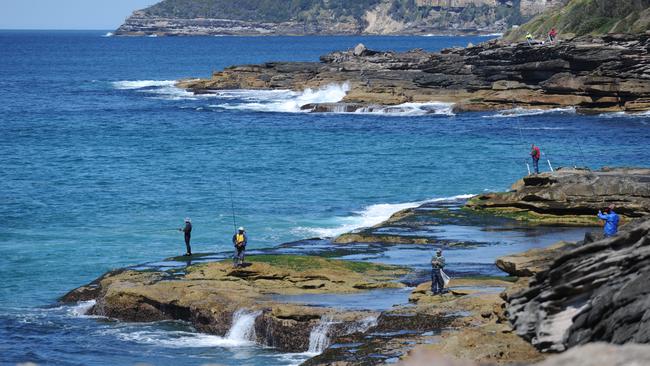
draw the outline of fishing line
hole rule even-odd
[[[236,217],[235,215],[234,202],[232,189],[231,178],[229,174],[228,177],[228,183],[230,196],[231,206],[232,217],[234,230],[237,231]]]

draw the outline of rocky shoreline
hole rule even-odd
[[[209,79],[192,79],[178,81],[177,86],[198,94],[235,89],[251,89],[258,90],[281,89],[299,91],[322,88],[332,84],[346,85],[349,90],[343,100],[333,103],[311,104],[302,106],[303,110],[315,112],[361,112],[375,110],[387,106],[399,109],[401,104],[438,102],[453,103],[454,112],[494,110],[507,110],[518,107],[539,109],[574,108],[580,113],[595,113],[618,112],[636,113],[650,111],[650,34],[612,34],[599,37],[589,36],[532,46],[525,43],[509,44],[496,40],[461,48],[446,49],[435,53],[416,50],[401,53],[370,50],[361,45],[347,51],[335,52],[322,56],[320,62],[270,62],[262,64],[233,66],[216,72]]]
[[[373,365],[401,361],[406,365],[415,364],[422,356],[462,358],[471,362],[529,364],[543,360],[549,352],[569,351],[558,358],[571,359],[572,352],[584,352],[580,346],[591,342],[628,343],[650,343],[649,290],[643,285],[650,274],[650,218],[645,214],[650,207],[650,194],[647,190],[648,169],[606,169],[592,174],[612,189],[600,191],[598,202],[616,202],[630,219],[617,237],[604,239],[590,233],[579,243],[563,243],[496,258],[496,266],[510,276],[487,276],[458,272],[450,284],[450,293],[440,296],[429,295],[428,268],[336,259],[340,257],[357,257],[396,246],[391,254],[423,247],[447,247],[450,254],[455,250],[478,250],[482,244],[450,239],[437,232],[440,227],[466,227],[480,223],[506,232],[521,225],[531,225],[497,213],[490,204],[476,205],[495,198],[491,195],[478,196],[462,207],[445,202],[402,211],[378,226],[342,236],[336,240],[312,239],[302,244],[291,243],[272,249],[278,252],[256,253],[248,259],[248,267],[234,269],[228,260],[199,255],[169,259],[168,263],[187,263],[179,266],[140,266],[111,272],[63,296],[62,302],[95,301],[89,313],[126,321],[147,322],[165,320],[188,321],[199,331],[227,337],[237,334],[247,340],[285,352],[310,352],[314,354],[304,365]],[[527,177],[515,184],[512,192],[500,194],[500,202],[520,202],[533,195],[546,198],[545,203],[560,207],[564,218],[583,215],[591,195],[583,192],[594,183],[582,169],[560,171]],[[357,296],[377,302],[396,293],[405,294],[408,298],[371,309],[366,302],[357,308],[309,302],[321,296],[340,296],[343,303]],[[422,243],[404,241],[411,233],[432,232]],[[649,355],[646,347],[634,352],[638,360]],[[323,244],[323,252],[306,251],[316,244]],[[614,348],[612,356],[622,356],[626,347]],[[391,230],[397,233],[386,237],[380,235]],[[521,190],[535,190],[523,195]],[[531,181],[547,183],[531,185]]]

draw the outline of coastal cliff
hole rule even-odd
[[[446,49],[436,53],[414,50],[402,53],[369,50],[361,44],[351,50],[331,53],[321,57],[321,62],[271,62],[262,64],[234,66],[215,72],[210,79],[181,80],[176,85],[196,93],[206,93],[227,89],[286,89],[300,91],[309,88],[321,88],[331,84],[346,85],[349,91],[339,103],[302,105],[303,110],[316,112],[369,111],[389,105],[399,109],[399,104],[414,102],[445,102],[454,104],[454,111],[503,110],[517,107],[546,109],[555,108],[574,108],[583,113],[624,112],[636,113],[650,110],[650,34],[632,35],[619,34],[600,37],[587,36],[557,43],[531,46],[525,43],[507,44],[495,40],[466,48]]]
[[[369,34],[468,34],[503,32],[512,24],[518,24],[545,10],[562,4],[564,0],[545,1],[541,0],[368,0],[361,1],[353,0],[322,1],[318,0],[288,1],[278,0],[210,0],[206,1],[188,0],[164,0],[150,7],[135,12],[115,31],[115,35],[141,36],[146,35],[170,36],[233,35],[346,35]]]

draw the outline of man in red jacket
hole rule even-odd
[[[530,154],[532,158],[535,174],[539,174],[539,160],[541,156],[541,153],[539,147],[538,147],[533,144],[531,146],[531,150]]]

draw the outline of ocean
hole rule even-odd
[[[89,304],[61,307],[56,298],[109,270],[183,254],[183,237],[176,230],[187,216],[193,220],[193,252],[229,252],[235,212],[235,224],[247,227],[251,249],[269,248],[302,238],[334,236],[355,228],[377,224],[398,210],[432,200],[506,189],[527,172],[526,164],[530,143],[539,144],[544,154],[542,168],[566,166],[649,166],[650,115],[611,114],[585,117],[568,108],[549,111],[523,110],[453,114],[450,105],[438,102],[411,104],[370,113],[311,114],[300,112],[300,106],[312,102],[336,102],[346,94],[345,84],[304,91],[226,91],[202,97],[174,88],[174,79],[206,76],[229,65],[281,61],[315,61],[326,52],[351,48],[361,42],[371,49],[402,51],[419,47],[431,51],[485,41],[488,37],[263,37],[129,38],[107,37],[106,31],[0,31],[0,261],[0,363],[9,365],[24,361],[56,365],[130,365],[141,362],[157,365],[220,363],[230,365],[285,365],[298,363],[309,355],[283,354],[236,339],[194,333],[189,325],[180,323],[132,324],[82,315]]]

